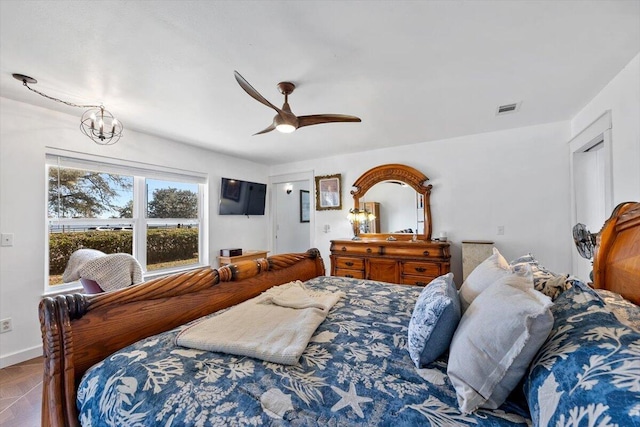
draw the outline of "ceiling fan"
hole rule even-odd
[[[285,96],[285,100],[281,109],[272,104],[255,89],[236,71],[234,71],[235,77],[240,86],[252,97],[263,104],[273,109],[277,112],[272,124],[263,130],[253,135],[255,135],[267,133],[275,129],[283,133],[290,133],[301,127],[326,123],[345,122],[361,122],[360,118],[351,115],[333,114],[325,114],[298,116],[293,114],[288,103],[288,96],[295,90],[295,85],[290,82],[280,82],[277,86],[280,92]]]

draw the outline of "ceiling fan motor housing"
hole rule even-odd
[[[285,133],[289,133],[293,131],[298,128],[298,120],[296,116],[290,115],[286,115],[276,114],[273,123],[278,130]],[[287,128],[286,126],[292,127],[292,129]]]

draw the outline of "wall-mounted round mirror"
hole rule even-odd
[[[414,235],[421,240],[431,240],[431,217],[429,201],[432,186],[424,184],[429,178],[412,167],[399,164],[388,164],[373,168],[363,174],[354,184],[355,189],[351,191],[354,199],[354,210],[367,215],[361,215],[359,220],[353,222],[354,235],[369,238],[394,238],[402,240],[411,239]]]

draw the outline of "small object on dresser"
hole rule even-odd
[[[242,254],[242,249],[236,248],[232,249],[221,249],[220,252],[220,256],[230,257],[243,255]]]

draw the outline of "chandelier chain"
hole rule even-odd
[[[115,118],[102,104],[98,105],[92,104],[78,104],[66,101],[60,99],[46,94],[30,87],[29,84],[36,84],[37,80],[24,74],[14,73],[13,77],[22,82],[24,87],[33,92],[47,99],[72,107],[82,108],[86,109],[80,120],[80,129],[83,134],[99,145],[112,145],[119,141],[122,135],[123,127],[122,123]]]
[[[104,106],[102,105],[83,105],[65,101],[45,94],[37,90],[30,87],[27,82],[23,80],[23,85],[29,89],[29,90],[38,94],[46,98],[72,107],[85,108],[104,108]]]

